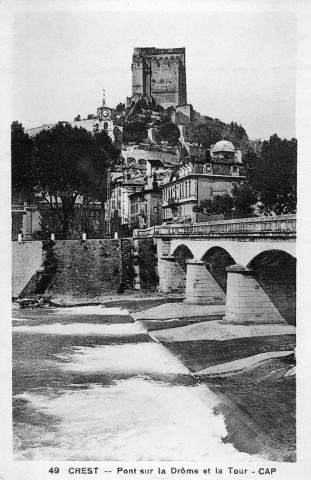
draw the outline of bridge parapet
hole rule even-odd
[[[179,225],[175,224],[158,226],[143,230],[134,230],[134,237],[138,238],[155,237],[219,237],[245,237],[264,238],[268,237],[279,238],[296,238],[296,215],[284,215],[278,216],[226,220],[186,225]]]

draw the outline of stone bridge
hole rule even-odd
[[[167,293],[179,293],[185,295],[185,302],[189,303],[211,305],[226,305],[225,321],[236,323],[286,323],[294,325],[296,320],[296,215],[265,217],[213,222],[190,225],[169,225],[153,227],[149,229],[136,231],[135,238],[153,237],[157,247],[159,286],[159,291]]]

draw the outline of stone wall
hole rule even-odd
[[[296,325],[296,259],[283,253],[274,251],[276,252],[269,252],[265,255],[262,255],[263,261],[256,262],[255,258],[251,265],[252,267],[253,276],[281,314],[289,324]]]
[[[213,305],[226,305],[226,296],[225,294],[209,271],[205,267],[204,263],[199,260],[189,259],[187,261],[186,284],[186,303],[190,304]]]
[[[159,160],[164,163],[168,162],[177,164],[179,162],[179,158],[178,153],[161,151],[153,150],[149,150],[142,148],[138,148],[130,147],[126,149],[123,149],[121,152],[122,157],[126,160],[128,158],[134,158],[137,164],[139,160]]]
[[[144,64],[143,59],[135,55],[133,56],[132,71],[132,97],[136,94],[144,95]]]
[[[296,276],[294,271],[292,276],[285,277],[287,272],[284,273],[276,278],[271,275],[262,276],[256,279],[263,290],[287,322],[287,323],[296,326]]]
[[[41,241],[22,242],[21,243],[17,242],[12,242],[12,293],[13,297],[18,297],[36,272],[42,266],[44,258]]]
[[[57,241],[54,247],[54,255],[57,261],[58,266],[58,270],[45,294],[47,296],[51,297],[63,295],[73,295],[82,297],[102,295],[106,293],[117,292],[120,287],[122,280],[122,270],[121,249],[119,240],[104,239],[102,240],[88,240],[84,241],[78,240],[69,240]]]
[[[136,256],[137,261],[138,265],[139,277],[140,289],[147,291],[156,291],[158,286],[158,281],[157,254],[157,250],[155,242],[153,238],[142,238],[135,242]]]
[[[157,103],[162,105],[165,107],[171,105],[177,105],[179,102],[179,72],[180,66],[179,59],[164,58],[160,59],[157,57],[153,57],[151,61],[152,80],[151,83],[151,93]]]
[[[227,268],[228,274],[227,287],[226,310],[224,321],[239,324],[258,323],[285,324],[286,322],[284,318],[254,277],[251,270],[240,265],[234,265]]]
[[[49,298],[74,295],[74,296],[87,297],[119,292],[133,289],[133,283],[132,240],[128,239],[117,240],[109,239],[91,239],[86,241],[78,240],[59,240],[48,249],[42,245],[48,242],[32,241],[19,243],[13,241],[13,296],[30,296],[37,293],[42,294]],[[143,272],[143,284],[150,284],[146,279],[156,263],[154,256],[147,248],[142,248],[142,257],[147,265]],[[55,267],[52,273],[50,270],[52,263]]]
[[[132,66],[132,98],[144,95],[148,96],[152,95],[155,99],[157,103],[162,105],[166,108],[171,105],[183,105],[187,103],[185,61],[185,48],[174,49],[138,48],[134,48],[134,52]]]
[[[129,290],[133,289],[134,282],[133,261],[132,242],[132,238],[120,238],[121,245],[122,265],[122,291]]]

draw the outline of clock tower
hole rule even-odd
[[[102,105],[101,107],[97,108],[97,116],[100,123],[100,129],[106,131],[112,140],[114,140],[113,130],[114,126],[112,119],[112,109],[106,106],[105,97],[105,90],[103,90],[103,94]]]

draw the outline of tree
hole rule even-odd
[[[167,141],[169,145],[176,146],[178,145],[179,141],[180,133],[179,128],[173,123],[169,122],[161,125],[158,130],[157,135],[158,141]]]
[[[74,121],[81,121],[81,115],[79,114],[78,113],[77,117],[74,118]]]
[[[201,145],[205,148],[210,148],[210,146],[222,140],[227,140],[232,142],[235,147],[239,148],[244,152],[248,151],[249,144],[249,140],[245,130],[242,126],[234,122],[227,124],[217,119],[206,116],[201,116],[198,112],[194,112],[194,118],[187,127],[188,134],[190,141]]]
[[[36,191],[42,198],[59,216],[62,226],[62,237],[67,238],[69,234],[71,224],[74,214],[74,206],[78,196],[82,196],[85,203],[91,200],[104,200],[107,168],[112,165],[118,156],[118,151],[114,148],[108,135],[103,131],[94,135],[82,128],[73,127],[67,123],[59,123],[49,130],[43,130],[34,137],[35,153],[35,160],[34,173],[36,181]]]
[[[257,201],[257,197],[252,188],[247,182],[242,184],[234,184],[230,193],[220,195],[216,195],[212,198],[206,199],[201,202],[198,208],[194,207],[194,210],[210,216],[223,214],[225,218],[243,218],[252,216],[254,212],[254,206]]]
[[[268,216],[273,213],[277,215],[295,213],[297,204],[297,140],[293,138],[292,140],[280,139],[276,134],[271,136],[269,140],[262,142],[260,150],[251,152],[245,156],[247,171],[249,182],[258,196],[260,212]]]
[[[222,195],[216,195],[212,198],[205,199],[201,201],[199,207],[194,206],[194,211],[196,211],[204,214],[210,216],[222,214],[226,214],[232,211],[233,205],[234,205],[232,196],[227,193]]]
[[[14,197],[18,196],[21,201],[30,199],[33,195],[34,180],[33,173],[33,152],[34,150],[33,141],[25,131],[21,123],[14,121],[11,126],[11,171],[12,191]]]
[[[123,134],[124,132],[124,143],[128,143],[132,142],[137,143],[143,143],[147,140],[148,134],[147,127],[145,122],[138,121],[134,121],[132,122],[128,122],[124,127]]]
[[[115,107],[115,111],[120,114],[122,114],[125,110],[125,104],[121,102]]]
[[[96,119],[97,117],[93,114],[88,114],[87,119],[87,120],[92,119]]]

